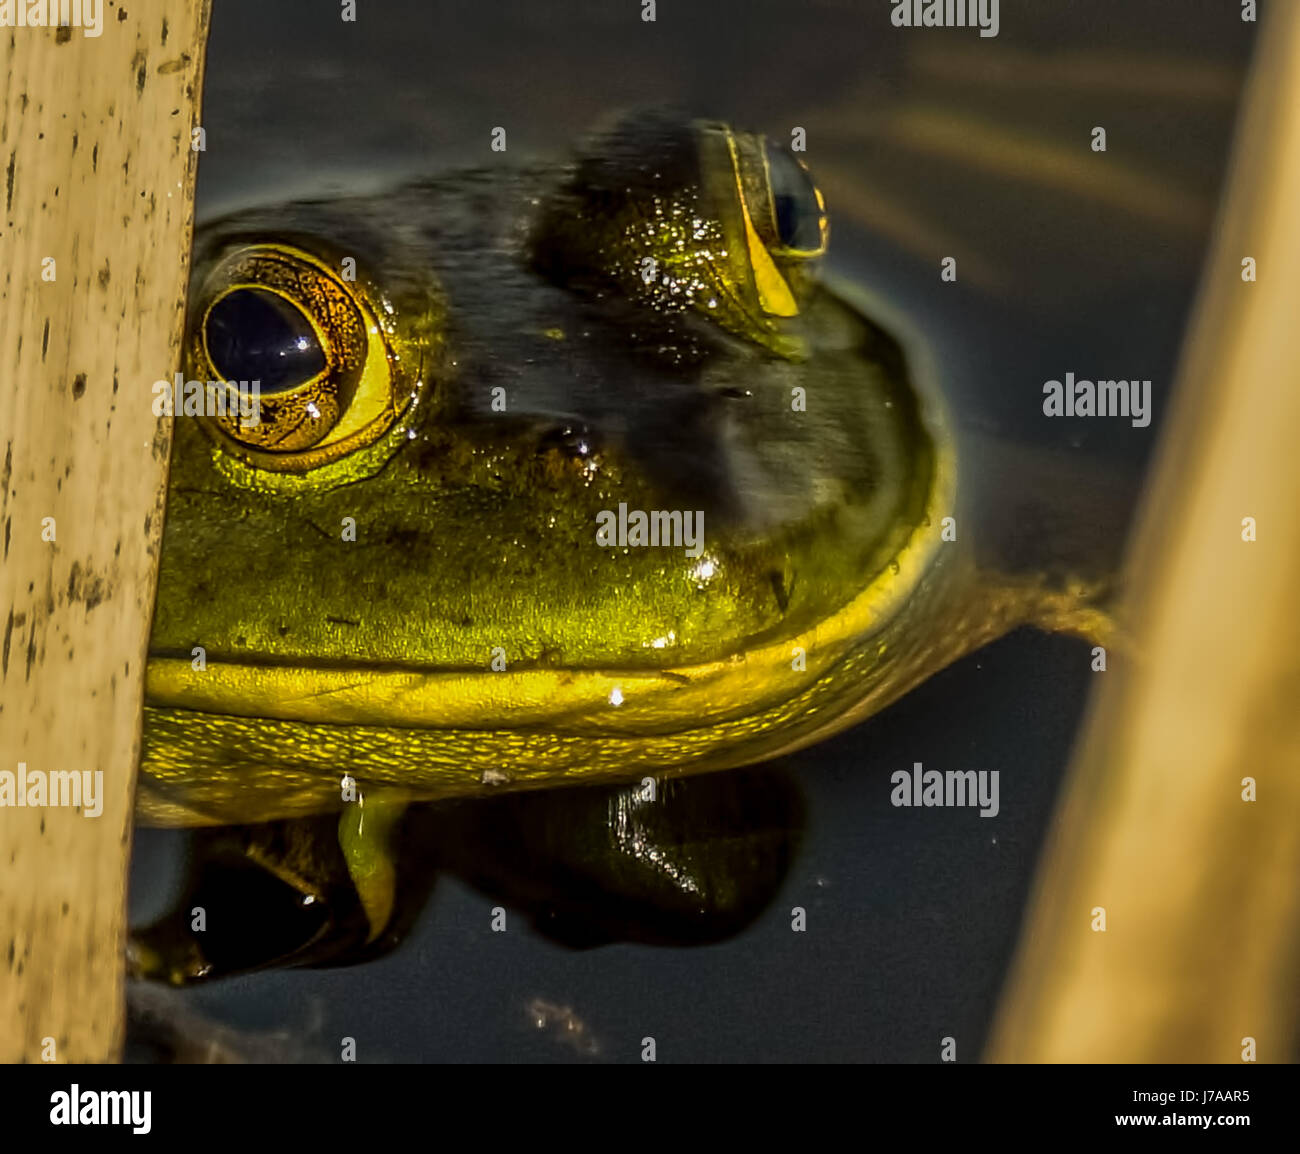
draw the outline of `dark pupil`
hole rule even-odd
[[[301,311],[278,295],[257,289],[238,289],[225,296],[213,306],[208,315],[206,336],[208,352],[214,366],[225,380],[260,381],[260,392],[271,393],[294,387],[314,377],[326,367],[326,360],[313,329]]]
[[[788,153],[769,144],[767,150],[771,190],[779,239],[784,247],[799,250],[816,250],[821,246],[820,213],[813,183],[805,169]]]

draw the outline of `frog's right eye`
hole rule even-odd
[[[381,321],[362,284],[346,279],[317,256],[289,244],[266,242],[233,247],[212,267],[200,289],[189,345],[189,375],[221,383],[224,394],[256,397],[256,410],[251,416],[239,405],[203,418],[217,442],[252,465],[277,472],[307,472],[375,441],[391,427],[398,413],[392,354],[387,337],[391,322]]]

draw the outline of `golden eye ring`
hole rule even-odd
[[[188,341],[189,368],[209,377],[225,395],[245,401],[202,413],[199,422],[221,448],[256,468],[282,473],[306,473],[374,442],[392,427],[399,414],[388,328],[359,284],[343,277],[318,256],[290,243],[263,242],[235,247],[218,260],[204,281],[203,300]],[[271,329],[271,335],[240,332],[240,321],[249,327]],[[274,377],[271,388],[261,388],[261,375]],[[294,351],[305,353],[295,366]]]
[[[728,132],[730,153],[739,196],[758,236],[772,257],[792,261],[812,260],[825,255],[829,238],[829,219],[823,194],[802,160],[793,153],[778,148],[762,135]]]
[[[797,358],[802,352],[798,338],[781,329],[782,322],[799,316],[801,300],[807,293],[816,259],[825,253],[829,237],[829,220],[824,197],[805,166],[792,154],[776,148],[761,134],[737,132],[724,122],[696,122],[703,187],[726,241],[726,275],[718,279],[741,287],[738,306],[747,317],[752,334],[779,353]]]

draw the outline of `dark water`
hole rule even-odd
[[[253,201],[382,185],[399,175],[489,162],[489,131],[505,125],[515,158],[556,154],[611,108],[668,103],[785,138],[800,125],[833,214],[832,269],[869,286],[910,330],[964,429],[1039,446],[1067,469],[1116,484],[1122,496],[1100,532],[1117,548],[1168,403],[1183,325],[1210,230],[1254,26],[1240,23],[1236,5],[1196,0],[1001,2],[1001,34],[892,28],[887,0],[804,3],[659,3],[656,23],[642,23],[640,3],[360,2],[355,26],[339,22],[336,7],[216,1],[203,118],[208,137],[199,180],[201,218]],[[874,720],[786,761],[807,794],[807,835],[789,878],[765,915],[741,936],[710,947],[562,949],[521,926],[491,934],[487,899],[453,880],[440,880],[412,938],[391,957],[351,970],[277,972],[228,981],[185,996],[203,1016],[265,1034],[280,1031],[332,1058],[343,1035],[357,1038],[360,1060],[574,1060],[578,1050],[529,1020],[534,998],[571,1008],[599,1044],[598,1060],[637,1060],[643,1036],[655,1036],[660,1060],[937,1060],[942,1037],[956,1037],[960,1059],[977,1057],[1014,944],[1027,890],[1093,679],[1085,643],[1021,632],[948,669]],[[1041,383],[1066,373],[1153,380],[1153,423],[1043,419]],[[971,810],[893,808],[889,773],[922,761],[927,768],[1000,770],[1002,812],[988,820]],[[175,873],[180,834],[139,832],[132,899],[135,919],[156,909]],[[936,271],[942,256],[958,256],[959,283],[942,285]],[[1104,159],[1087,148],[1095,125],[1109,133]],[[808,931],[791,932],[791,907],[807,909]]]

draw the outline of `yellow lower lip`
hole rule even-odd
[[[152,658],[146,672],[146,696],[149,706],[320,724],[390,726],[409,728],[542,728],[555,733],[625,735],[652,732],[673,732],[751,714],[804,692],[855,645],[890,621],[916,589],[941,546],[937,525],[952,509],[955,486],[955,461],[947,440],[936,439],[935,472],[924,519],[913,530],[891,566],[886,566],[848,605],[807,630],[720,661],[663,670],[588,670],[538,669],[498,672],[429,672],[383,668],[321,669],[212,661],[201,673],[186,658]],[[803,669],[794,668],[797,648],[804,651]]]

